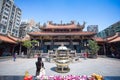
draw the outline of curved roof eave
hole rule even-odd
[[[46,33],[40,32],[36,32],[38,33],[29,33],[30,36],[57,36],[55,35],[61,36],[65,35],[69,36],[70,35],[78,35],[82,36],[82,35],[86,36],[89,35],[87,36],[91,35],[95,35],[97,33],[89,32],[81,32],[77,33],[79,32],[75,33],[49,33],[51,32]]]

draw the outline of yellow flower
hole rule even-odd
[[[28,77],[29,76],[29,72],[27,70],[25,73],[25,77]]]

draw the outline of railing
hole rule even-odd
[[[77,55],[76,54],[76,50],[71,50],[70,53],[70,57],[76,57]]]
[[[55,52],[52,50],[48,50],[48,53],[49,57],[56,57]]]

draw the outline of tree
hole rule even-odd
[[[24,45],[27,49],[27,57],[30,58],[31,54],[31,52],[30,52],[32,48],[35,44],[38,44],[38,41],[34,40],[30,41],[31,40],[27,40],[23,42],[23,47]]]
[[[88,42],[90,50],[90,54],[92,55],[96,55],[96,57],[99,49],[99,47],[96,41],[90,40]]]

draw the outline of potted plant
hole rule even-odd
[[[97,55],[99,48],[99,47],[96,41],[92,40],[90,40],[88,41],[90,52],[88,56],[88,57],[93,58],[97,58],[98,53]]]

